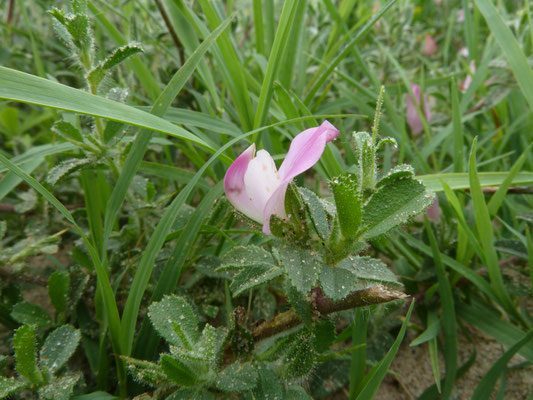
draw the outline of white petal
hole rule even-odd
[[[253,202],[257,214],[251,217],[257,221],[263,221],[263,211],[268,200],[274,193],[281,183],[274,161],[270,155],[266,150],[258,150],[256,157],[249,162],[248,168],[244,176],[244,183],[251,202]]]

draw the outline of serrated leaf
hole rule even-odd
[[[48,280],[48,293],[52,304],[56,310],[56,312],[61,313],[65,311],[67,306],[68,294],[70,286],[70,279],[69,274],[65,271],[55,270],[50,276]]]
[[[70,400],[74,389],[74,387],[79,380],[81,375],[71,375],[52,380],[49,384],[39,389],[39,394],[41,399],[52,400]]]
[[[258,379],[257,386],[253,390],[253,398],[256,400],[267,400],[284,399],[283,394],[283,386],[279,378],[274,371],[271,370],[266,363],[261,363],[255,366],[258,373]]]
[[[26,213],[32,210],[36,207],[37,203],[37,195],[33,189],[29,189],[28,191],[17,193],[17,196],[21,201],[15,204],[15,212],[22,214]]]
[[[290,304],[304,324],[308,327],[311,327],[313,321],[312,320],[313,314],[312,316],[311,308],[306,296],[299,291],[293,286],[288,282],[286,282],[285,293]]]
[[[401,286],[401,284],[393,272],[383,262],[378,259],[369,257],[351,256],[339,262],[338,266],[347,270],[350,270],[358,279],[366,281],[373,281],[382,283],[386,285]]]
[[[404,178],[402,179],[394,180],[383,186],[376,192],[373,195],[365,206],[363,212],[363,225],[368,229],[363,233],[363,238],[367,239],[381,235],[406,222],[413,217],[424,211],[433,202],[435,195],[427,190],[423,184],[412,178]]]
[[[263,290],[256,292],[253,301],[253,305],[252,309],[253,315],[253,319],[256,321],[261,320],[267,320],[273,318],[275,314],[277,306],[277,302],[276,298],[270,291],[266,290]]]
[[[315,284],[322,268],[322,265],[318,259],[317,261],[318,255],[314,252],[291,245],[285,245],[278,249],[281,261],[290,280],[293,286],[303,294],[307,294]]]
[[[143,52],[142,46],[137,42],[132,42],[128,44],[114,49],[112,53],[105,59],[102,65],[105,70],[109,69],[117,65],[122,62],[129,57],[140,52]]]
[[[25,386],[25,383],[21,381],[14,378],[7,378],[0,375],[0,398],[4,398],[14,394]]]
[[[366,132],[356,132],[353,134],[354,148],[358,162],[359,172],[359,182],[362,189],[362,193],[365,194],[365,192],[374,188],[376,171],[375,156],[375,149],[372,143],[371,136]]]
[[[225,343],[225,339],[227,335],[226,329],[222,327],[216,328],[208,324],[206,324],[198,341],[195,347],[195,350],[204,356],[207,360],[215,361],[223,351],[223,347]]]
[[[72,41],[76,47],[77,47],[81,50],[85,50],[90,48],[92,41],[92,33],[90,30],[89,19],[87,15],[83,14],[74,14],[68,16],[65,20],[64,26],[70,34],[72,38]]]
[[[42,381],[42,376],[40,371],[37,366],[36,353],[36,340],[34,327],[27,324],[25,324],[16,330],[13,339],[13,344],[15,353],[16,369],[19,374],[33,384],[40,384]]]
[[[159,365],[149,361],[135,359],[130,357],[121,356],[121,358],[126,364],[128,372],[132,377],[135,381],[145,383],[149,385],[154,387],[158,387],[162,385],[166,380],[166,376],[162,369]]]
[[[315,398],[323,398],[336,392],[341,388],[345,386],[349,381],[350,365],[350,361],[338,360],[330,360],[315,367],[309,383],[309,389]],[[325,382],[329,383],[326,385],[323,383]]]
[[[312,369],[315,362],[316,353],[313,347],[311,335],[305,331],[299,334],[298,340],[295,341],[285,356],[283,360],[282,374],[287,378],[300,378],[309,374]]]
[[[299,386],[291,386],[287,391],[286,396],[285,394],[284,400],[312,400],[312,397],[307,393],[303,387]]]
[[[352,238],[356,236],[360,227],[362,219],[362,200],[358,188],[357,178],[356,178],[355,174],[346,174],[333,178],[330,182],[330,186],[333,192],[337,211],[338,219],[342,234],[345,238]]]
[[[112,395],[106,392],[100,391],[90,393],[73,397],[72,398],[71,400],[119,400],[119,397],[115,396]]]
[[[78,142],[83,143],[83,135],[78,129],[68,122],[63,120],[60,120],[55,122],[51,129],[55,133],[63,137],[68,140],[72,140]]]
[[[215,400],[215,395],[203,389],[192,389],[184,388],[175,392],[166,398],[165,400]]]
[[[99,163],[93,158],[75,158],[73,159],[65,160],[59,163],[52,168],[48,173],[46,180],[49,184],[54,185],[61,179],[67,175],[76,171],[84,167],[94,166]]]
[[[233,279],[230,288],[235,297],[248,290],[275,279],[283,275],[283,270],[279,267],[271,267],[271,265],[255,265],[253,266],[249,266],[239,272]]]
[[[239,246],[233,248],[222,257],[222,265],[216,269],[217,271],[244,268],[258,264],[265,265],[270,264],[271,266],[275,266],[275,262],[271,254],[265,250],[257,246],[252,245],[250,246]]]
[[[397,179],[413,177],[414,175],[414,170],[412,166],[407,164],[402,164],[394,167],[389,170],[388,173],[379,180],[376,185],[376,188],[378,188],[386,185]]]
[[[196,342],[199,334],[198,329],[198,322],[197,317],[193,309],[184,298],[176,296],[165,296],[160,302],[152,303],[148,308],[148,315],[154,327],[163,338],[173,345],[185,347],[191,347],[191,344]],[[179,326],[181,333],[176,331],[173,326],[173,323]]]
[[[78,345],[81,338],[80,331],[69,325],[63,325],[52,332],[48,335],[40,351],[40,363],[42,367],[45,367],[54,372],[58,371],[70,358],[74,353]]]
[[[343,269],[339,263],[337,266],[323,266],[319,279],[320,284],[326,296],[333,300],[340,300],[346,297],[351,291],[355,290],[358,279],[350,270],[344,268]]]
[[[245,363],[235,362],[220,372],[215,383],[217,389],[227,392],[239,392],[252,389],[256,387],[258,379],[258,374],[257,372],[251,363]]]
[[[320,353],[327,351],[333,343],[336,337],[335,325],[333,321],[329,319],[322,319],[317,321],[313,328],[313,332],[314,336],[313,345],[315,350]]]
[[[21,324],[27,323],[39,327],[47,327],[52,325],[52,320],[47,312],[41,307],[35,304],[30,303],[26,302],[22,302],[16,304],[13,308],[11,313],[11,317]]]
[[[330,234],[330,230],[326,212],[323,204],[317,196],[311,191],[305,188],[298,187],[299,192],[309,214],[312,223],[319,237],[323,240],[327,240]]]
[[[163,371],[168,379],[181,386],[190,387],[195,385],[199,380],[199,378],[195,372],[188,366],[183,362],[172,356],[167,354],[162,354],[160,361],[160,365]]]

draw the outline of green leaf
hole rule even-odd
[[[56,312],[61,313],[65,311],[67,306],[68,295],[70,287],[70,279],[69,275],[66,271],[56,270],[50,276],[48,280],[48,293],[52,304],[56,310]]]
[[[414,170],[412,166],[407,164],[401,164],[403,165],[398,165],[394,167],[384,176],[376,183],[376,188],[381,188],[379,187],[385,186],[395,180],[405,178],[414,177]]]
[[[55,185],[65,176],[83,168],[92,167],[98,164],[104,164],[93,157],[87,158],[75,158],[62,161],[58,163],[53,167],[49,171],[46,180],[50,185]]]
[[[26,323],[16,330],[13,339],[13,345],[15,353],[16,365],[16,369],[19,374],[33,384],[41,384],[43,379],[40,371],[37,366],[36,353],[36,346],[35,329]]]
[[[205,390],[201,389],[192,389],[184,388],[175,392],[166,398],[165,400],[214,400],[216,399],[215,395]]]
[[[333,178],[330,182],[330,186],[333,192],[336,205],[338,219],[342,234],[346,238],[352,238],[356,236],[360,227],[362,219],[362,201],[361,196],[358,190],[357,177],[353,174],[346,174]]]
[[[247,363],[235,362],[220,372],[215,382],[217,389],[230,393],[235,392],[240,392],[252,389],[256,387],[258,379],[258,373],[251,363]]]
[[[458,351],[456,318],[454,300],[451,285],[442,262],[440,251],[438,247],[437,240],[427,217],[425,217],[425,226],[433,253],[433,258],[439,284],[438,290],[441,301],[442,313],[442,324],[445,341],[444,353],[446,374],[443,385],[442,394],[442,398],[451,398],[457,372],[457,355]]]
[[[298,190],[305,205],[310,218],[315,230],[320,238],[325,241],[329,237],[330,233],[330,229],[328,221],[326,212],[323,204],[316,194],[306,188],[298,187]]]
[[[281,261],[290,280],[295,288],[303,294],[307,294],[316,283],[317,279],[322,268],[322,266],[316,254],[312,251],[304,249],[289,244],[279,248],[278,248]]]
[[[254,245],[248,246],[240,246],[234,247],[222,256],[222,265],[216,271],[222,270],[246,268],[258,264],[266,266],[275,267],[275,262],[271,254],[262,248]]]
[[[426,190],[425,186],[421,183],[414,179],[408,178],[395,180],[381,187],[370,199],[364,208],[363,215],[363,224],[366,229],[362,236],[366,239],[372,238],[385,233],[394,228],[406,222],[411,218],[423,212],[434,201],[434,194]]]
[[[0,67],[0,98],[44,106],[117,121],[160,132],[196,143],[209,148],[207,144],[193,134],[155,115],[140,110],[133,107],[76,89],[45,79],[4,67]]]
[[[199,333],[197,317],[193,309],[184,298],[176,296],[165,296],[160,302],[152,303],[148,308],[148,315],[154,327],[162,337],[171,344],[187,348],[191,348],[193,343],[197,341]],[[178,329],[174,329],[173,323]]]
[[[234,297],[238,296],[245,291],[256,287],[279,277],[283,274],[283,269],[279,267],[272,267],[269,265],[259,265],[255,265],[246,267],[234,277],[230,287]]]
[[[431,324],[429,324],[425,330],[410,343],[410,346],[417,346],[435,338],[436,338],[440,330],[440,319],[434,319]]]
[[[287,391],[285,395],[284,400],[312,400],[312,397],[307,393],[303,387],[299,386],[291,386]]]
[[[471,304],[462,303],[457,305],[456,310],[458,316],[493,338],[504,346],[511,347],[526,335],[524,331],[503,318],[501,314],[493,308],[483,304],[479,299],[474,298]],[[530,362],[533,362],[533,343],[527,343],[517,352]]]
[[[52,332],[48,335],[40,351],[40,363],[42,367],[45,367],[54,372],[58,371],[70,358],[74,353],[78,345],[81,338],[80,331],[69,325],[63,325]]]
[[[477,139],[474,139],[469,160],[469,172],[472,198],[476,225],[479,237],[484,253],[484,257],[492,288],[494,293],[501,303],[511,315],[521,318],[517,311],[504,284],[500,267],[498,263],[498,256],[494,244],[494,237],[492,221],[480,184],[477,173],[476,158],[476,147]]]
[[[72,397],[72,399],[70,400],[118,400],[119,398],[108,393],[100,391],[96,391],[98,392],[93,392],[88,394]]]
[[[365,256],[351,256],[338,263],[338,267],[350,270],[359,280],[378,282],[386,285],[399,287],[401,284],[393,272],[381,260]]]
[[[311,327],[313,321],[312,319],[313,317],[310,305],[308,301],[306,295],[297,289],[287,281],[285,287],[285,294],[290,304],[298,315],[304,324],[309,328]]]
[[[37,326],[38,327],[47,327],[52,325],[52,320],[48,312],[38,305],[26,302],[21,302],[16,304],[13,308],[10,316],[18,322],[23,324],[25,323]]]
[[[70,400],[75,386],[80,379],[80,375],[73,375],[69,376],[66,376],[55,379],[47,385],[39,389],[39,394],[41,399],[52,400]]]
[[[350,269],[345,269],[340,263],[336,266],[323,265],[319,279],[320,284],[326,296],[335,301],[345,298],[351,291],[355,290],[358,279]]]
[[[335,325],[333,321],[329,319],[322,319],[317,321],[313,328],[314,339],[313,344],[314,348],[317,352],[322,353],[328,350],[333,343],[336,337]]]
[[[373,398],[381,383],[387,373],[392,362],[403,340],[412,311],[414,307],[414,300],[413,300],[408,311],[397,337],[392,346],[384,357],[377,365],[372,368],[365,378],[364,385],[356,400],[364,400]]]
[[[283,360],[282,375],[287,378],[301,378],[309,374],[314,366],[316,355],[313,345],[312,335],[310,335],[309,331],[304,331],[298,335],[298,339],[293,342],[291,347],[288,351]]]
[[[140,44],[135,42],[133,42],[114,49],[112,53],[108,56],[90,71],[89,72],[87,78],[90,83],[92,87],[97,87],[100,82],[105,75],[105,71],[110,69],[119,64],[125,60],[129,57],[137,53],[144,52]]]
[[[198,352],[203,355],[204,359],[215,361],[222,355],[228,331],[223,327],[214,328],[213,326],[206,324],[198,341],[195,347]]]
[[[533,339],[533,329],[526,334],[526,335],[507,350],[492,366],[478,385],[471,399],[474,400],[482,400],[490,398],[492,392],[498,380],[507,370],[506,366],[514,355],[525,345]]]
[[[454,190],[470,188],[469,177],[468,173],[445,173],[441,174],[420,175],[415,178],[423,182],[427,189],[433,192],[441,192],[444,190],[442,186],[441,181],[445,182]],[[510,172],[478,172],[478,176],[481,187],[494,186],[498,186],[502,184],[508,176]],[[517,185],[533,185],[533,172],[518,172],[515,176],[510,184]]]
[[[263,363],[259,363],[256,367],[258,374],[258,379],[257,386],[253,390],[253,395],[256,400],[283,399],[283,386],[281,382],[276,373],[269,368],[269,364]]]
[[[199,380],[199,378],[195,372],[180,360],[167,354],[163,354],[161,357],[160,362],[161,367],[168,379],[181,386],[190,387],[195,385]]]
[[[475,0],[475,3],[486,21],[491,31],[502,50],[511,68],[520,88],[530,107],[533,108],[533,71],[522,49],[522,47],[494,5],[488,0]]]
[[[25,386],[24,382],[21,381],[14,378],[7,378],[0,375],[0,398],[5,398],[10,396],[14,394]]]
[[[71,140],[83,143],[83,137],[79,130],[72,125],[68,121],[60,120],[55,122],[51,129],[55,133],[63,137],[68,140]]]
[[[121,358],[126,365],[128,372],[135,381],[144,383],[154,387],[160,387],[166,382],[166,376],[159,365],[149,361],[135,359],[130,357],[121,356]]]

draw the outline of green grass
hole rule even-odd
[[[387,373],[401,381],[402,371],[391,366],[406,333],[415,334],[411,346],[426,346],[434,382],[419,398],[453,398],[460,390],[458,378],[485,356],[477,352],[471,362],[459,365],[459,339],[472,326],[497,340],[506,350],[475,385],[474,398],[487,398],[508,370],[508,362],[516,352],[532,363],[531,329],[533,318],[525,306],[533,292],[532,190],[533,184],[533,27],[529,2],[507,2],[454,0],[449,2],[328,0],[323,2],[256,0],[250,2],[165,0],[128,2],[76,1],[90,25],[77,27],[78,51],[63,30],[55,34],[49,9],[72,7],[61,0],[6,1],[0,32],[5,45],[0,54],[0,253],[26,255],[13,264],[0,254],[0,268],[11,277],[0,284],[0,320],[12,329],[11,307],[20,300],[16,292],[33,288],[25,275],[33,255],[50,252],[48,238],[67,229],[57,240],[72,280],[70,296],[81,294],[66,312],[66,321],[84,333],[80,353],[87,393],[113,393],[124,399],[152,389],[130,383],[122,355],[157,361],[162,342],[146,316],[147,306],[171,294],[187,295],[202,321],[236,330],[234,308],[243,309],[247,323],[268,318],[289,304],[297,309],[298,299],[284,299],[287,288],[276,281],[231,299],[227,275],[214,269],[232,247],[254,245],[270,249],[276,242],[250,227],[226,202],[222,184],[227,167],[251,142],[271,153],[279,166],[294,135],[327,119],[341,130],[338,139],[327,147],[319,163],[295,182],[331,199],[327,179],[356,170],[351,132],[371,130],[378,96],[383,95],[378,138],[391,137],[398,143],[380,148],[380,172],[386,173],[394,164],[413,164],[417,178],[439,197],[440,215],[433,221],[414,219],[399,230],[372,241],[365,254],[380,258],[398,274],[406,294],[417,298],[416,303],[366,307],[338,316],[336,341],[343,347],[321,355],[321,360],[334,360],[351,399],[372,399]],[[90,86],[87,73],[116,48],[140,41],[143,50],[108,70],[99,87]],[[406,123],[406,98],[412,96],[410,83],[419,84],[429,100],[432,116],[427,121],[420,105],[415,112],[422,118],[423,132],[415,136]],[[435,54],[422,54],[425,34],[430,34],[438,44]],[[318,364],[311,374],[295,379],[310,382],[323,374]],[[72,128],[70,135],[58,130],[58,120]],[[40,271],[43,283],[58,266]],[[460,9],[465,10],[463,23],[456,20]],[[7,11],[13,2],[13,14],[8,22]],[[439,356],[444,358],[444,370],[439,369]],[[95,46],[82,47],[88,37]],[[470,75],[469,88],[460,87]],[[506,396],[504,380],[499,395]]]

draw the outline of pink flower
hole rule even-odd
[[[256,154],[255,143],[247,148],[232,164],[226,173],[224,180],[224,187],[227,198],[235,208],[253,220],[263,224],[263,233],[270,234],[269,222],[272,215],[276,215],[281,218],[286,218],[286,213],[284,204],[287,187],[294,177],[309,169],[317,163],[323,152],[327,143],[334,139],[340,132],[326,120],[318,127],[307,129],[296,136],[292,141],[288,152],[278,172],[273,159],[266,150],[259,150]]]
[[[435,41],[431,35],[427,34],[426,34],[424,39],[423,48],[423,55],[427,57],[428,57],[434,54],[437,50],[437,46]]]
[[[406,111],[406,115],[407,121],[410,127],[413,134],[420,134],[423,130],[423,125],[412,99],[412,97],[408,92],[407,98]],[[427,122],[431,121],[431,113],[429,107],[429,99],[427,95],[424,95],[424,99],[425,117]],[[420,106],[420,87],[415,84],[411,84],[411,89],[412,91],[418,106]]]
[[[439,205],[438,198],[436,196],[433,202],[426,210],[426,214],[429,220],[433,222],[438,222],[440,219],[442,212],[442,211]]]

